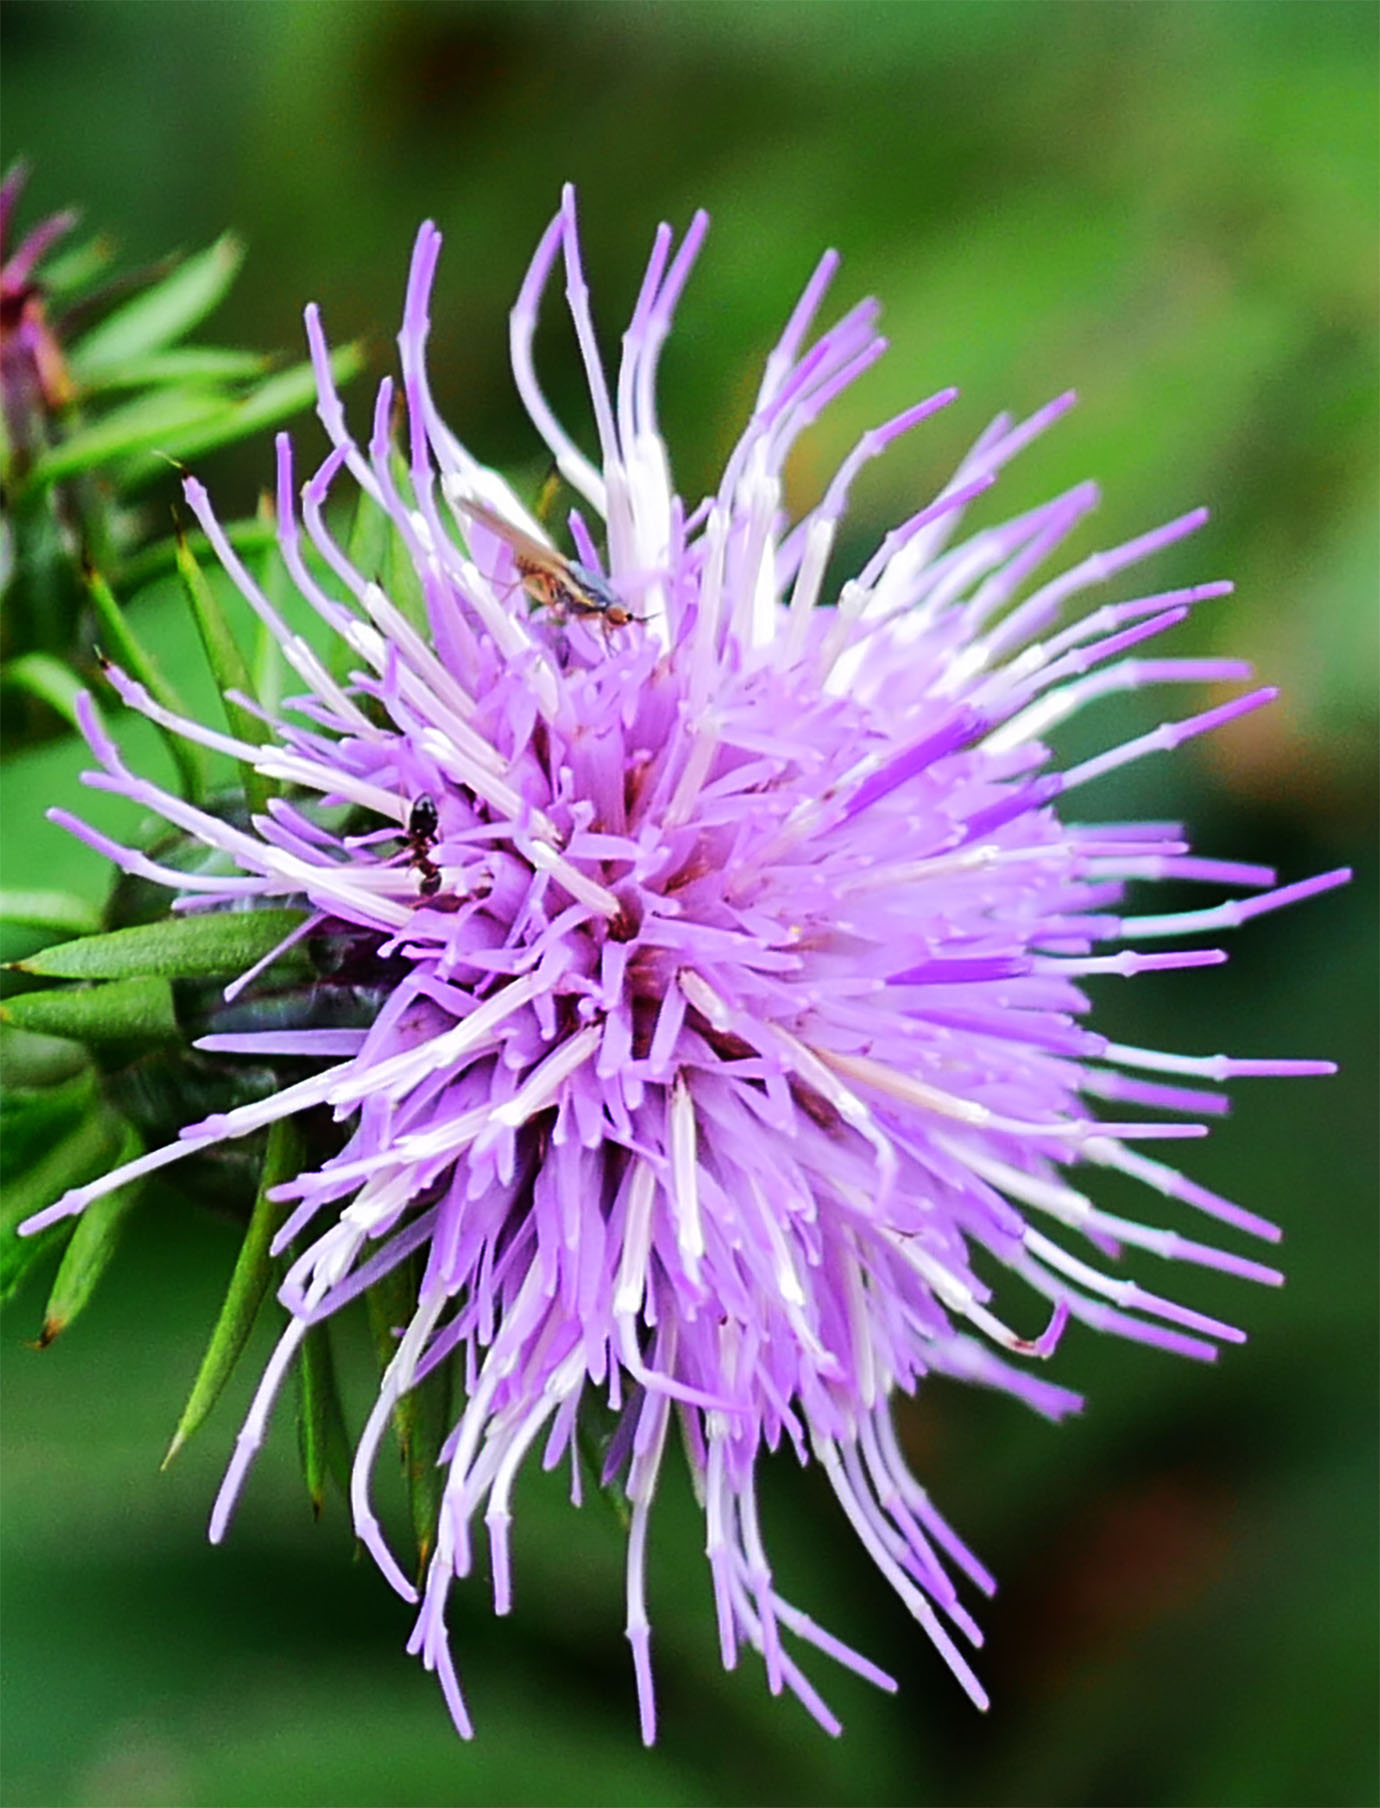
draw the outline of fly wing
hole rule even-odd
[[[504,541],[518,557],[544,567],[558,569],[564,565],[561,555],[553,548],[539,541],[483,503],[475,500],[454,498],[454,506],[464,515],[469,517]]]
[[[600,613],[624,610],[622,601],[605,579],[585,566],[571,560],[568,565],[568,573],[573,586],[580,595],[580,601],[590,610]]]

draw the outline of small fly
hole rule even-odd
[[[513,553],[521,585],[530,599],[559,622],[572,618],[600,618],[607,628],[617,628],[642,619],[632,614],[603,578],[526,533],[480,502],[456,499],[457,508],[504,541]]]
[[[435,802],[430,796],[424,794],[417,797],[411,806],[404,834],[408,845],[409,862],[420,874],[419,890],[423,897],[434,897],[442,886],[442,876],[431,857],[439,827],[439,816]]]

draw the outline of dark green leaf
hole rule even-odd
[[[269,366],[269,360],[260,354],[228,348],[194,346],[169,350],[131,358],[101,371],[86,387],[95,390],[152,388],[177,383],[214,385],[243,383],[263,375]]]
[[[88,1073],[62,1084],[29,1090],[10,1083],[0,1098],[0,1125],[3,1129],[6,1184],[0,1191],[0,1219],[10,1222],[12,1212],[21,1217],[51,1201],[43,1198],[36,1204],[16,1205],[16,1190],[25,1183],[20,1178],[101,1110],[96,1077]]]
[[[45,1347],[72,1323],[86,1305],[114,1255],[126,1220],[142,1191],[143,1181],[137,1180],[93,1201],[81,1214],[65,1250],[46,1305],[39,1344]],[[107,1164],[114,1168],[138,1157],[143,1147],[135,1132],[126,1126],[122,1142]]]
[[[356,504],[346,549],[349,560],[367,581],[383,582],[386,575],[389,544],[393,531],[391,518],[373,498],[361,490]]]
[[[179,1039],[180,1033],[174,1010],[171,985],[165,978],[120,979],[104,984],[37,991],[7,998],[0,1006],[0,1022],[47,1035],[68,1037],[85,1042],[163,1041]]]
[[[148,392],[61,440],[36,460],[26,479],[21,494],[26,495],[81,472],[93,470],[130,455],[157,448],[163,458],[151,462],[150,468],[166,468],[166,458],[188,443],[194,426],[214,444],[236,436],[233,428],[226,432],[226,423],[234,419],[237,404],[214,392],[203,389],[179,389]]]
[[[284,619],[292,619],[296,606],[297,591],[288,571],[276,534],[276,504],[266,491],[260,493],[257,514],[274,529],[273,542],[265,547],[254,565],[254,574],[265,597]],[[280,709],[288,670],[277,636],[266,620],[256,617],[251,661],[254,683],[253,693],[262,709],[275,713]],[[342,644],[341,637],[333,636],[334,644]]]
[[[60,943],[12,964],[20,971],[47,978],[113,980],[234,977],[268,953],[304,920],[303,913],[284,908],[185,916]],[[306,959],[299,951],[296,956],[300,966]]]
[[[583,1413],[577,1421],[575,1436],[576,1460],[581,1462],[594,1485],[593,1491],[612,1515],[621,1532],[627,1534],[631,1524],[630,1510],[627,1498],[617,1481],[605,1486],[601,1480],[609,1439],[599,1439],[590,1429],[587,1423],[588,1414]]]
[[[120,566],[118,575],[122,586],[130,593],[137,592],[146,584],[168,573],[175,567],[177,542],[175,536],[169,535],[135,552]],[[275,530],[272,522],[255,516],[223,524],[226,537],[234,548],[243,555],[250,555],[274,543]],[[194,557],[199,559],[211,553],[209,541],[199,529],[184,536]]]
[[[16,654],[47,649],[66,649],[74,644],[80,594],[72,562],[70,520],[65,520],[58,496],[39,489],[20,492],[22,473],[13,469],[11,454],[0,431],[0,485],[4,486],[5,527],[11,537],[13,566],[11,581],[0,585],[4,592],[5,642]],[[15,716],[7,718],[7,733],[13,729]]]
[[[99,927],[100,913],[84,900],[74,894],[56,891],[9,889],[0,889],[0,922],[26,924],[78,936],[92,933]]]
[[[430,638],[425,595],[421,580],[412,557],[401,534],[390,521],[383,580],[383,586],[393,604],[424,638]]]
[[[225,234],[206,250],[188,258],[162,280],[116,310],[72,347],[69,360],[78,382],[85,383],[126,360],[168,346],[188,332],[217,306],[233,282],[243,257],[243,247],[232,234]]]
[[[156,440],[158,452],[183,461],[256,432],[277,426],[298,413],[316,399],[316,381],[311,363],[304,361],[270,377],[244,397],[232,403],[221,403],[216,411],[193,417]],[[331,367],[338,384],[346,383],[363,366],[362,352],[354,345],[346,345],[332,354]],[[159,473],[159,460],[146,456],[135,461],[121,474],[125,487],[134,487]],[[154,445],[154,440],[144,440],[145,448]]]
[[[275,1268],[269,1247],[289,1208],[267,1197],[273,1188],[296,1173],[301,1161],[301,1135],[293,1120],[283,1119],[270,1128],[256,1200],[224,1300],[186,1404],[163,1463],[165,1468],[208,1416],[241,1355]]]
[[[423,1564],[433,1546],[445,1476],[436,1459],[451,1428],[451,1368],[443,1362],[419,1384],[402,1395],[394,1409],[393,1417],[420,1560]],[[408,1324],[416,1310],[418,1277],[415,1261],[404,1261],[367,1291],[366,1300],[379,1368],[384,1371],[398,1352],[397,1332]]]
[[[90,1054],[82,1045],[67,1038],[53,1037],[20,1030],[8,1024],[0,1023],[0,1068],[8,1088],[32,1088],[46,1090],[67,1082],[88,1069],[91,1064]],[[8,1145],[4,1152],[7,1164],[13,1159]]]
[[[42,263],[42,281],[44,290],[57,302],[67,301],[92,285],[109,267],[116,251],[112,240],[103,234],[97,235],[50,256]]]
[[[89,597],[109,654],[125,671],[143,685],[155,702],[169,712],[185,717],[187,709],[151,658],[134,637],[125,616],[107,582],[98,571],[88,568],[84,574]],[[177,769],[182,793],[189,802],[200,803],[206,792],[206,762],[201,748],[173,730],[157,724]]]
[[[72,1235],[73,1223],[69,1221],[51,1226],[37,1235],[21,1238],[8,1224],[0,1228],[0,1304],[7,1304],[24,1282],[29,1274],[51,1251]],[[91,1175],[82,1172],[72,1183],[78,1184]],[[55,1197],[67,1188],[58,1187]]]
[[[397,1350],[399,1331],[409,1323],[416,1309],[417,1295],[415,1276],[411,1262],[404,1261],[366,1290],[366,1302],[376,1358],[381,1373],[388,1368]]]
[[[65,719],[74,729],[78,727],[75,703],[84,686],[69,667],[47,654],[35,652],[13,658],[0,667],[0,684],[21,690],[47,704]]]
[[[448,1360],[442,1362],[406,1395],[398,1408],[408,1407],[410,1414],[404,1460],[414,1534],[417,1543],[419,1568],[424,1568],[434,1546],[447,1471],[438,1461],[443,1444],[452,1429],[452,1363]]]
[[[348,1496],[351,1461],[351,1447],[336,1379],[328,1321],[309,1329],[299,1351],[296,1367],[299,1414],[299,1450],[305,1479],[314,1514],[319,1517],[323,1508],[327,1478],[333,1479],[343,1494]]]
[[[37,1261],[54,1245],[72,1234],[71,1223],[58,1224],[34,1237],[19,1238],[17,1226],[58,1199],[69,1188],[91,1180],[111,1166],[125,1132],[120,1119],[101,1106],[92,1079],[85,1077],[43,1093],[9,1096],[5,1102],[5,1184],[0,1196],[0,1300],[8,1300]]]
[[[229,693],[237,692],[249,698],[257,697],[249,669],[221,603],[199,565],[185,537],[178,533],[175,550],[176,562],[232,735],[256,746],[263,735],[263,726],[248,709],[233,700]],[[247,802],[252,813],[262,813],[277,787],[246,761],[238,762]]]

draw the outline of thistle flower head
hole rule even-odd
[[[1068,1318],[1200,1359],[1242,1333],[1109,1271],[1124,1246],[1270,1283],[1280,1276],[1255,1260],[1100,1210],[1085,1180],[1110,1167],[1234,1230],[1273,1238],[1271,1225],[1189,1180],[1145,1145],[1201,1135],[1229,1077],[1329,1071],[1329,1063],[1204,1057],[1116,1045],[1087,1025],[1086,977],[1213,964],[1226,956],[1196,941],[1340,881],[1340,873],[1278,888],[1269,870],[1193,856],[1177,824],[1082,822],[1080,790],[1103,773],[1212,729],[1269,701],[1265,689],[1183,715],[1061,771],[1041,737],[1089,701],[1133,689],[1242,680],[1240,663],[1143,652],[1227,584],[1153,593],[1123,575],[1200,524],[1198,512],[1059,572],[1058,549],[1097,502],[1091,484],[963,539],[964,509],[1070,402],[990,425],[940,494],[887,536],[836,596],[823,583],[852,482],[862,467],[952,399],[942,391],[863,436],[808,514],[789,519],[782,470],[798,435],[883,351],[870,301],[810,339],[836,258],[822,260],[785,327],[714,496],[692,507],[676,493],[656,412],[657,362],[708,222],[658,234],[613,382],[601,368],[569,194],[539,247],[511,317],[513,371],[528,414],[582,507],[569,518],[573,561],[437,415],[424,362],[439,232],[420,230],[400,337],[403,447],[394,445],[395,385],[383,382],[367,437],[347,425],[314,309],[306,317],[331,455],[304,483],[278,440],[278,537],[291,579],[350,654],[345,677],[289,627],[240,561],[196,481],[186,497],[227,571],[303,685],[257,745],[175,718],[119,670],[111,679],[126,702],[287,788],[242,829],[132,774],[88,707],[97,784],[145,804],[222,856],[218,870],[188,875],[61,816],[126,870],[167,883],[183,911],[303,904],[303,930],[347,927],[394,983],[368,1027],[216,1034],[201,1045],[226,1054],[311,1057],[315,1067],[274,1096],[186,1126],[178,1141],[64,1197],[35,1226],[188,1153],[315,1107],[335,1113],[339,1150],[283,1185],[286,1328],[250,1411],[211,1523],[221,1537],[283,1376],[307,1330],[415,1255],[423,1276],[354,1458],[356,1529],[395,1588],[419,1606],[410,1648],[439,1673],[456,1725],[470,1731],[445,1632],[446,1599],[487,1527],[496,1611],[510,1607],[510,1494],[523,1462],[570,1460],[580,1412],[599,1396],[617,1417],[605,1473],[629,1498],[627,1618],[645,1738],[655,1731],[643,1550],[667,1435],[678,1418],[701,1505],[724,1662],[743,1644],[832,1731],[837,1725],[786,1647],[789,1633],[888,1687],[891,1682],[777,1594],[753,1492],[758,1460],[783,1441],[822,1466],[854,1531],[979,1706],[986,1698],[959,1644],[980,1639],[954,1578],[993,1587],[906,1469],[890,1407],[933,1372],[1003,1389],[1055,1419],[1079,1402],[1037,1372]],[[463,1375],[464,1406],[442,1451],[445,1492],[419,1595],[386,1542],[370,1502],[370,1477],[393,1408],[439,1364]],[[589,384],[599,457],[588,458],[551,412],[531,360],[538,302],[559,264]],[[402,538],[421,612],[348,555],[331,530],[328,499],[353,484]],[[1127,884],[1162,877],[1241,891],[1245,899],[1167,915],[1125,911]],[[1026,1284],[997,1300],[974,1266],[979,1252]]]

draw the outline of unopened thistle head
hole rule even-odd
[[[863,436],[808,514],[789,519],[781,475],[795,439],[883,350],[872,301],[809,337],[837,259],[825,256],[789,318],[715,494],[692,507],[677,494],[656,413],[656,364],[708,222],[699,215],[679,245],[660,228],[613,382],[601,368],[569,193],[535,255],[512,315],[513,374],[531,421],[586,510],[570,515],[573,562],[559,555],[503,479],[469,453],[435,411],[424,362],[439,232],[419,232],[399,340],[405,432],[395,449],[395,384],[384,380],[367,437],[346,425],[315,310],[306,315],[331,455],[304,483],[278,440],[278,538],[292,580],[357,662],[344,680],[287,625],[235,553],[198,482],[185,494],[221,561],[302,682],[260,746],[172,717],[119,670],[111,678],[125,702],[288,788],[241,828],[134,775],[88,708],[97,785],[142,803],[222,857],[192,876],[53,813],[126,871],[164,882],[184,911],[301,904],[308,929],[349,930],[393,986],[368,1027],[213,1035],[218,1052],[313,1061],[277,1095],[186,1126],[177,1141],[68,1194],[32,1226],[72,1213],[125,1180],[293,1114],[327,1107],[340,1127],[337,1151],[283,1185],[286,1326],[252,1405],[211,1522],[220,1539],[304,1333],[408,1259],[423,1278],[355,1454],[352,1500],[357,1533],[417,1615],[410,1646],[439,1676],[458,1729],[471,1730],[445,1631],[446,1598],[487,1531],[496,1611],[510,1608],[509,1501],[522,1463],[571,1461],[582,1408],[617,1415],[604,1478],[628,1496],[627,1617],[644,1738],[656,1727],[643,1569],[648,1520],[672,1422],[678,1419],[701,1503],[724,1662],[746,1644],[829,1731],[838,1727],[787,1646],[802,1640],[888,1688],[891,1680],[779,1596],[758,1520],[755,1469],[783,1439],[822,1467],[854,1532],[977,1704],[987,1699],[961,1647],[981,1640],[954,1580],[994,1586],[906,1469],[891,1408],[933,1372],[1003,1389],[1055,1419],[1079,1400],[1037,1373],[1070,1318],[1192,1358],[1243,1334],[1113,1272],[1122,1246],[1274,1284],[1273,1267],[1098,1208],[1096,1170],[1112,1168],[1236,1233],[1273,1239],[1274,1228],[1145,1150],[1202,1133],[1237,1075],[1327,1073],[1331,1063],[1208,1056],[1118,1045],[1086,1025],[1085,977],[1220,963],[1208,937],[1340,882],[1339,872],[1278,888],[1270,870],[1194,856],[1178,824],[1086,822],[1082,788],[1103,774],[1206,732],[1270,701],[1264,689],[1182,715],[1060,771],[1042,737],[1089,701],[1128,690],[1239,681],[1240,662],[1144,653],[1227,584],[1154,592],[1123,575],[1200,525],[1197,512],[1049,576],[1062,544],[1098,499],[1087,484],[963,539],[964,507],[1070,403],[990,424],[938,497],[894,529],[835,596],[822,585],[853,478],[954,395],[940,392]],[[439,1529],[418,1591],[389,1547],[370,1503],[371,1475],[394,1406],[439,1364],[462,1376],[463,1408],[446,1444]],[[552,414],[531,361],[538,303],[561,264],[600,450],[591,461]],[[327,502],[347,484],[366,494],[402,537],[425,607],[425,630],[333,537]],[[1243,895],[1172,915],[1124,909],[1131,882],[1196,880]],[[1022,1283],[996,1299],[973,1265],[979,1250]]]

